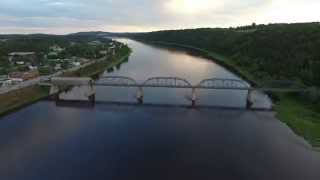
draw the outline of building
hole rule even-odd
[[[8,54],[9,58],[9,60],[10,62],[15,64],[19,63],[21,65],[26,63],[27,62],[34,63],[36,60],[36,53],[34,52],[13,52]]]
[[[102,42],[98,40],[94,41],[88,42],[88,45],[93,46],[98,46],[102,44]]]
[[[38,68],[38,66],[34,66],[30,65],[28,66],[29,70],[37,70]]]
[[[82,65],[81,64],[80,62],[79,62],[72,62],[72,65],[77,67]]]
[[[58,71],[62,69],[62,64],[59,64],[59,63],[55,65],[54,70]]]
[[[0,87],[2,87],[11,86],[13,83],[13,81],[9,79],[5,79],[7,80],[0,80]]]
[[[102,55],[107,55],[108,53],[108,51],[104,50],[99,51],[99,54]]]
[[[49,48],[51,51],[59,53],[65,50],[65,48],[61,48],[61,47],[57,45],[54,45]]]
[[[9,73],[9,79],[13,81],[14,82],[22,82],[24,81],[33,79],[39,77],[39,73],[38,70],[29,70],[31,71],[23,72],[15,72]]]

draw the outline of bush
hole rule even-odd
[[[305,97],[309,102],[313,103],[317,104],[315,103],[319,104],[320,96],[320,89],[317,87],[310,87],[304,95],[304,99]]]

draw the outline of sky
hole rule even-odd
[[[143,32],[168,29],[178,29],[208,27],[226,27],[252,24],[254,21],[258,24],[279,23],[310,22],[320,21],[320,0],[0,0],[0,34],[4,34],[21,33],[25,34],[32,33],[41,33],[64,34],[82,31],[134,32]]]

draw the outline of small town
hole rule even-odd
[[[37,82],[43,78],[48,78],[61,75],[64,72],[71,71],[75,71],[75,70],[90,64],[96,60],[115,55],[116,49],[121,48],[122,44],[107,39],[86,41],[81,39],[82,40],[66,42],[69,40],[64,40],[65,42],[59,44],[46,42],[47,47],[42,48],[37,51],[13,51],[17,48],[6,49],[7,52],[0,52],[0,75],[0,92],[5,92],[5,91],[15,87],[24,87]],[[0,39],[0,47],[10,47],[10,39]],[[19,46],[19,42],[12,42],[14,43]]]

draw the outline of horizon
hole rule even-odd
[[[83,31],[67,32],[62,34],[48,33],[37,32],[31,33],[1,33],[0,31],[0,35],[5,35],[3,36],[10,35],[59,35],[57,36],[62,35],[62,36],[67,35],[79,33],[91,33],[89,32],[96,33],[113,33],[117,34],[117,33],[121,34],[128,33],[145,33],[163,31],[173,31],[178,30],[197,29],[207,29],[205,28],[212,29],[221,28],[225,29],[232,28],[243,27],[252,25],[254,22],[250,24],[245,24],[237,26],[221,27],[205,27],[189,28],[171,29],[163,29],[151,31],[147,31],[143,32],[144,31],[138,32],[140,31],[134,32],[117,32],[98,30],[87,31]],[[275,23],[257,24],[256,24],[257,26],[262,25],[267,25],[286,24],[307,24],[316,23],[320,23],[320,21],[315,21],[311,22],[311,21],[309,22],[299,22],[289,23],[285,22]]]
[[[25,2],[22,0],[4,0],[0,2],[0,34],[53,34],[62,35],[77,32],[99,31],[108,32],[147,32],[163,30],[180,29],[189,29],[209,27],[213,28],[218,27],[225,28],[251,24],[252,23],[260,24],[318,22],[320,15],[318,9],[320,2],[315,0],[249,0],[238,2],[230,0],[219,1],[215,0],[200,0],[196,1],[188,0],[148,0],[133,0],[129,1],[123,0],[68,0],[67,2],[60,0],[32,0]]]

